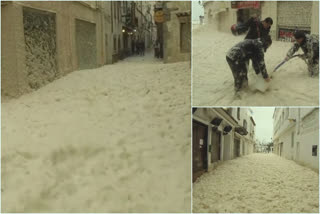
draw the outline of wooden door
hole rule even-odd
[[[193,181],[194,181],[203,173],[207,170],[207,133],[208,129],[206,125],[203,124],[196,121],[193,121],[193,131],[192,135],[193,139]]]

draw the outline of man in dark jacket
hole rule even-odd
[[[249,30],[245,38],[246,39],[253,39],[264,38],[269,35],[270,29],[273,23],[273,22],[272,18],[268,17],[261,22],[258,19],[254,18],[250,18],[245,24],[246,28],[250,29]]]
[[[248,69],[247,62],[251,59],[256,74],[261,73],[266,82],[270,81],[266,68],[264,60],[264,53],[266,50],[272,43],[270,36],[269,36],[264,39],[247,39],[237,44],[230,49],[227,54],[226,59],[232,71],[234,79],[235,91],[238,92],[242,88],[243,84],[248,81],[247,73]]]
[[[264,20],[262,22],[257,19],[252,17],[247,22],[243,23],[238,23],[237,25],[233,25],[231,28],[232,33],[235,35],[243,34],[244,32],[248,31],[247,35],[246,35],[245,39],[256,39],[265,37],[269,35],[270,29],[273,23],[273,22],[272,18],[268,17]]]
[[[296,52],[301,48],[304,53],[303,57],[307,63],[309,74],[312,77],[319,74],[319,40],[316,35],[311,35],[307,34],[302,31],[296,31],[294,34],[296,41],[293,45],[289,50],[285,59],[285,60],[289,60],[294,54]]]

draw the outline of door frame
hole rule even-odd
[[[204,141],[203,150],[204,151],[200,151],[202,154],[202,161],[203,169],[200,171],[195,171],[194,164],[194,143],[193,144],[194,138],[193,140],[194,133],[192,133],[192,171],[192,176],[193,182],[205,172],[207,172],[208,168],[208,130],[209,126],[194,119],[192,121],[192,127],[194,127],[194,124],[201,126],[205,128],[205,133],[203,141]],[[192,130],[193,132],[193,129]]]

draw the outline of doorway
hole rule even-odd
[[[207,169],[207,140],[208,126],[199,122],[194,120],[193,123],[193,130],[192,134],[193,142],[192,148],[193,146],[193,151],[192,155],[193,159],[193,163],[192,167],[193,171],[193,182],[204,173]]]
[[[218,131],[213,128],[212,130],[211,141],[211,163],[218,162],[220,160],[221,160],[220,152],[221,144],[221,132]]]
[[[279,155],[282,156],[283,152],[283,143],[284,142],[280,143],[280,151]]]
[[[234,157],[240,157],[240,139],[236,138],[234,140]]]

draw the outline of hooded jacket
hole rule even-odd
[[[287,53],[287,57],[290,58],[294,55],[295,51],[296,52],[301,48],[305,55],[308,60],[319,60],[319,41],[316,35],[311,35],[305,34],[306,37],[303,43],[301,44],[300,44],[297,42],[294,43]]]
[[[258,39],[247,39],[245,40],[240,42],[231,48],[227,53],[227,57],[238,64],[243,63],[251,59],[256,74],[257,74],[261,73],[264,79],[268,78],[268,74],[266,68],[264,60],[264,50],[263,43]]]

